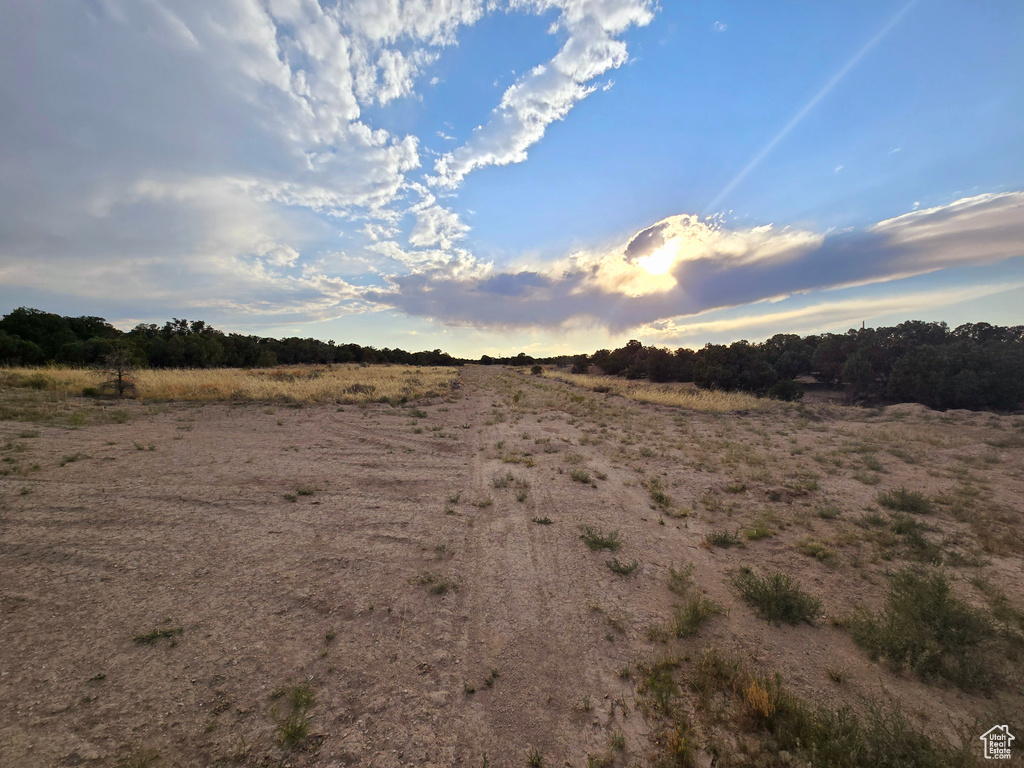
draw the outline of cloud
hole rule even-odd
[[[616,332],[672,318],[785,297],[804,292],[884,282],[956,266],[989,264],[1024,255],[1024,191],[979,196],[885,220],[865,230],[824,233],[767,226],[736,230],[689,215],[673,216],[638,233],[621,248],[609,253],[577,253],[553,264],[504,273],[455,279],[439,271],[392,278],[390,290],[369,290],[364,298],[449,324],[479,327],[551,327],[584,322]]]
[[[432,183],[447,188],[458,187],[466,175],[479,167],[524,162],[529,148],[540,141],[550,123],[565,118],[574,105],[594,91],[593,80],[610,70],[620,67],[627,59],[626,45],[616,38],[632,26],[645,26],[654,17],[649,0],[622,0],[618,2],[587,0],[513,0],[512,7],[542,12],[557,9],[561,14],[552,31],[565,31],[567,37],[560,50],[548,63],[538,65],[506,90],[490,121],[475,130],[466,144],[440,157],[435,164],[436,176],[431,178]]]

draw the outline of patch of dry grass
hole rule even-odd
[[[138,399],[150,400],[211,401],[271,401],[317,403],[356,403],[409,400],[448,393],[458,373],[457,369],[441,367],[415,367],[396,365],[361,366],[348,364],[328,366],[292,366],[263,369],[142,369],[135,375]],[[98,387],[105,379],[105,374],[92,368],[54,367],[40,368],[11,368],[0,371],[0,385],[41,389],[69,395],[80,395],[85,388]]]
[[[782,407],[778,402],[744,393],[697,389],[679,384],[657,384],[644,381],[632,381],[615,377],[578,374],[546,370],[543,376],[589,389],[618,395],[639,402],[687,408],[698,411],[712,412],[759,411],[775,410]]]

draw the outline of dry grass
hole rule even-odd
[[[773,410],[782,407],[778,402],[744,393],[697,389],[679,384],[656,384],[644,381],[631,381],[615,377],[578,374],[546,370],[543,376],[589,389],[621,396],[639,402],[687,408],[698,411],[713,412],[757,411]]]
[[[141,370],[135,375],[138,398],[146,400],[213,401],[270,401],[316,403],[354,403],[409,400],[448,393],[459,371],[453,368],[435,367],[334,365],[330,366],[292,366],[267,369],[163,369]],[[40,368],[10,368],[0,371],[0,385],[35,388],[70,395],[81,395],[84,389],[100,386],[106,375],[91,368],[54,367]]]

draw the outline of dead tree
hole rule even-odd
[[[102,369],[108,378],[103,385],[103,389],[119,397],[136,395],[136,386],[134,375],[137,369],[130,348],[123,343],[113,347],[104,358]]]

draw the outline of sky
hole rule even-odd
[[[301,336],[412,350],[440,348],[460,356],[589,352],[631,340],[672,348],[921,320],[1024,324],[1024,5],[1018,0],[913,0],[822,3],[809,0],[340,0],[11,0],[0,12],[0,314],[24,304],[64,315],[101,315],[122,329],[177,317],[205,320],[221,330],[270,336]]]

